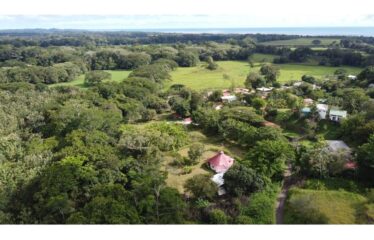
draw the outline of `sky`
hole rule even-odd
[[[374,27],[374,0],[339,1],[325,0],[258,0],[254,1],[248,0],[147,0],[62,0],[27,0],[12,0],[1,3],[0,12],[0,29],[45,28],[86,29],[145,29],[184,28],[235,28],[258,27],[325,27],[348,26],[365,26]]]

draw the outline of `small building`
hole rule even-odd
[[[311,108],[307,107],[305,107],[301,109],[301,116],[305,117],[309,115],[311,112]]]
[[[320,98],[316,101],[319,103],[323,104],[327,103],[327,99],[323,98]]]
[[[307,98],[303,100],[305,106],[309,106],[313,105],[314,101],[314,100],[310,98]]]
[[[340,151],[349,152],[350,154],[351,150],[345,142],[341,140],[326,140],[327,146],[329,151],[335,153]]]
[[[207,161],[211,169],[215,171],[217,173],[224,173],[233,165],[234,161],[234,159],[229,156],[228,156],[222,151],[220,151],[220,152],[211,158]]]
[[[265,88],[267,87],[259,87],[261,88],[256,88],[256,92],[260,93],[261,97],[264,99],[266,99],[269,94],[270,94],[273,89],[273,87]]]
[[[214,108],[216,110],[220,110],[224,107],[223,106],[222,104],[217,104],[219,105],[215,105]]]
[[[292,84],[294,85],[292,86],[297,87],[299,87],[305,82],[299,81]]]
[[[192,118],[190,117],[183,119],[183,124],[186,125],[190,125],[192,122]]]
[[[247,95],[250,94],[250,93],[249,89],[245,88],[235,88],[234,91],[234,93],[239,94]]]
[[[329,113],[329,117],[331,121],[340,122],[341,120],[346,118],[347,116],[347,111],[341,110],[337,110],[331,109]]]
[[[357,80],[357,76],[353,75],[349,75],[346,77],[350,80]]]
[[[280,126],[272,122],[268,121],[265,121],[261,122],[261,125],[265,127],[282,128]]]
[[[223,97],[224,96],[228,96],[232,95],[230,90],[226,89],[222,90]]]
[[[370,88],[374,88],[374,83],[371,83],[371,85],[370,83],[368,87]]]
[[[326,118],[328,111],[328,105],[326,104],[316,104],[316,108],[319,116],[319,119],[326,119]]]
[[[338,140],[327,140],[327,149],[330,153],[337,154],[342,154],[344,157],[346,161],[343,167],[344,167],[345,170],[355,170],[358,166],[356,162],[352,161],[352,152],[350,148],[344,141]]]
[[[267,87],[259,87],[261,88],[256,88],[257,91],[262,92],[271,92],[273,89],[273,87],[265,88]]]
[[[225,97],[225,95],[221,97],[221,99],[224,103],[225,102],[229,103],[237,100],[237,97],[234,95],[226,95]]]
[[[213,176],[211,179],[218,187],[221,187],[224,183],[224,177],[223,179],[224,173],[218,173],[214,175]]]

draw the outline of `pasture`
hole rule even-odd
[[[214,70],[209,70],[205,68],[205,64],[203,63],[195,67],[189,67],[185,68],[181,67],[171,73],[172,80],[164,85],[167,88],[174,84],[183,84],[195,90],[208,90],[229,88],[233,86],[238,87],[242,87],[247,76],[250,71],[259,71],[261,64],[257,61],[252,69],[247,62],[241,61],[217,61],[218,69]],[[280,69],[280,75],[278,79],[279,83],[284,83],[297,80],[301,80],[302,75],[312,75],[321,79],[332,75],[336,69],[343,68],[347,70],[349,74],[358,74],[362,69],[353,67],[334,67],[296,64],[279,64],[277,65]],[[255,60],[266,59],[263,61],[268,61],[272,56],[263,54],[261,55],[255,55]]]
[[[131,71],[123,70],[109,70],[105,72],[107,72],[111,74],[111,80],[104,80],[107,81],[111,81],[120,82],[127,78]],[[86,88],[85,84],[84,86],[84,82],[85,74],[81,75],[76,79],[72,81],[68,82],[58,83],[50,85],[53,87],[60,86],[74,86],[82,88]]]
[[[331,190],[314,190],[294,188],[290,190],[285,209],[285,223],[290,224],[310,223],[307,219],[313,218],[324,219],[323,222],[330,224],[350,224],[365,223],[365,219],[363,216],[365,210],[361,208],[367,200],[365,197],[359,194],[340,190],[341,191]]]
[[[321,46],[327,46],[333,43],[339,43],[340,41],[340,39],[336,38],[298,38],[294,39],[286,40],[282,40],[263,42],[259,44],[274,46],[316,46],[314,47]],[[315,45],[311,42],[314,40],[318,40],[317,39],[321,41],[321,44],[317,45]]]

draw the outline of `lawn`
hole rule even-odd
[[[111,74],[112,75],[111,80],[104,80],[107,81],[111,81],[120,82],[127,78],[131,71],[119,70],[109,71],[109,70],[105,72],[107,72]],[[72,81],[68,82],[58,83],[50,85],[53,87],[58,86],[74,86],[84,88],[86,88],[85,84],[84,86],[84,82],[85,74],[81,75],[76,79]]]
[[[292,224],[301,223],[306,220],[300,220],[306,218],[302,211],[312,206],[312,213],[315,217],[318,214],[324,217],[328,224],[348,224],[365,223],[365,218],[363,217],[364,205],[367,200],[364,196],[355,193],[344,191],[328,190],[324,191],[294,188],[290,190],[285,209],[285,223]],[[296,211],[295,209],[301,209]]]
[[[260,43],[264,45],[279,46],[322,46],[326,46],[331,44],[334,42],[340,43],[340,39],[336,38],[295,38],[297,39],[283,40],[272,41],[264,42]],[[311,42],[314,40],[316,40],[317,39],[321,41],[321,44],[319,45],[315,45]]]
[[[228,88],[233,85],[238,86],[243,86],[246,77],[250,70],[250,66],[247,62],[233,61],[220,61],[216,63],[220,66],[215,70],[210,70],[206,69],[204,64],[201,64],[195,67],[189,67],[185,68],[181,67],[171,73],[172,81],[166,84],[166,88],[170,87],[173,84],[183,84],[191,88],[196,90],[211,89],[223,89]]]
[[[236,159],[240,159],[244,156],[244,152],[237,147],[228,143],[212,137],[208,137],[199,131],[189,131],[190,138],[192,143],[200,143],[204,145],[205,151],[199,161],[196,165],[192,166],[192,171],[187,174],[182,174],[182,169],[176,166],[173,166],[172,163],[174,160],[172,153],[166,154],[165,158],[164,167],[168,173],[168,177],[166,181],[168,186],[176,188],[180,193],[184,193],[184,185],[186,181],[196,175],[201,174],[214,174],[211,170],[207,168],[206,161],[212,157],[220,151],[222,151]],[[188,157],[189,146],[185,146],[177,152],[183,157]]]
[[[246,77],[250,71],[259,71],[261,63],[255,63],[252,69],[247,62],[239,61],[218,61],[217,63],[219,66],[217,70],[210,70],[206,69],[204,63],[201,64],[195,67],[179,68],[171,73],[172,81],[168,82],[165,86],[167,88],[174,84],[183,84],[195,90],[222,89],[229,88],[233,86],[239,87],[243,86]],[[328,76],[331,76],[338,67],[319,66],[295,64],[281,64],[277,65],[280,69],[280,75],[278,81],[284,83],[294,80],[300,80],[303,75],[312,75],[318,78],[324,78]],[[356,74],[360,72],[361,68],[349,67],[339,67],[346,69],[349,74]],[[253,56],[256,60],[260,61],[261,59],[270,60],[272,55],[258,54]]]

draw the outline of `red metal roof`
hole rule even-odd
[[[233,164],[234,163],[234,159],[226,155],[225,155],[223,151],[220,151],[218,154],[209,159],[208,160],[210,167],[218,173],[223,173],[227,171]]]
[[[352,161],[347,161],[349,162],[345,163],[344,168],[347,169],[352,169],[353,170],[357,168],[357,163]]]

